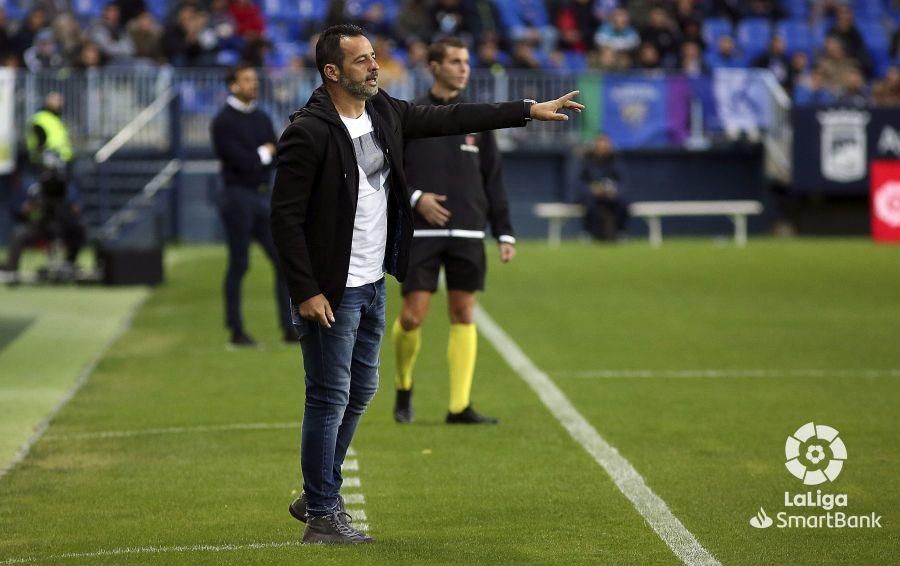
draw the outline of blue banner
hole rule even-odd
[[[601,81],[599,128],[610,136],[617,147],[625,149],[650,147],[681,146],[691,134],[689,127],[701,128],[704,134],[727,132],[734,135],[742,132],[759,134],[771,125],[773,119],[772,96],[766,84],[765,71],[754,69],[716,69],[712,75],[697,76],[625,75],[604,75]]]
[[[743,132],[764,130],[769,126],[772,118],[771,99],[768,89],[760,72],[754,69],[732,68],[723,68],[714,70],[713,87],[716,105],[722,128],[727,132]]]
[[[618,148],[624,149],[640,147],[666,146],[669,142],[667,130],[667,101],[665,80],[660,78],[643,78],[606,75],[603,82],[603,109],[602,128],[610,137]]]

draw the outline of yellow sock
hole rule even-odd
[[[459,413],[469,406],[477,352],[477,333],[475,324],[451,324],[448,345],[448,353],[450,392],[449,410],[453,413]]]
[[[413,385],[412,373],[421,344],[421,327],[408,331],[403,329],[399,319],[396,319],[392,329],[392,338],[395,355],[395,389],[408,391],[412,389]]]

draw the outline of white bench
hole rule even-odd
[[[548,219],[548,244],[553,247],[560,246],[562,227],[565,220],[573,218],[583,218],[586,212],[584,206],[575,204],[555,202],[553,203],[538,203],[534,205],[533,212],[537,217]]]
[[[716,216],[723,215],[731,217],[734,227],[734,234],[735,242],[739,247],[747,244],[747,216],[760,214],[763,210],[762,202],[749,200],[727,200],[725,201],[683,201],[637,202],[630,205],[629,210],[632,216],[644,218],[648,224],[649,232],[649,239],[652,246],[660,246],[662,242],[662,231],[661,218],[668,216]]]

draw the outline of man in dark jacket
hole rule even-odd
[[[297,335],[290,316],[287,289],[278,265],[277,255],[270,229],[270,204],[269,185],[272,173],[276,138],[270,118],[255,106],[258,90],[257,72],[251,67],[242,64],[231,70],[226,79],[230,93],[225,106],[215,117],[211,125],[211,136],[215,154],[222,161],[221,172],[224,187],[218,196],[218,208],[225,232],[229,255],[224,285],[226,324],[231,333],[230,344],[236,347],[254,347],[256,342],[245,330],[241,310],[241,292],[242,280],[249,267],[249,246],[254,239],[260,244],[272,263],[275,274],[276,307],[285,342],[296,343]]]
[[[396,360],[395,371],[396,401],[393,418],[400,423],[412,422],[414,415],[411,400],[413,385],[413,369],[421,344],[421,326],[428,311],[432,295],[437,289],[439,273],[443,265],[447,285],[450,328],[447,352],[449,365],[450,397],[446,423],[477,424],[496,424],[496,419],[480,415],[471,407],[470,398],[477,352],[477,332],[474,322],[475,292],[483,290],[486,269],[483,229],[488,222],[499,243],[500,258],[505,264],[515,256],[515,243],[502,179],[500,157],[492,131],[410,141],[405,145],[405,170],[409,184],[414,190],[411,196],[415,228],[408,275],[402,286],[404,308],[391,329]],[[469,54],[465,43],[455,38],[443,38],[429,47],[429,67],[434,79],[431,89],[414,103],[425,105],[457,104],[469,78]]]
[[[595,137],[592,149],[583,161],[579,179],[582,186],[582,198],[587,210],[584,222],[585,229],[597,240],[615,240],[624,233],[628,219],[628,202],[623,190],[623,175],[611,140],[605,133],[598,133]]]
[[[313,93],[306,106],[294,114],[278,145],[278,164],[272,200],[272,228],[290,291],[294,321],[300,335],[306,378],[306,391],[301,448],[304,493],[289,506],[293,516],[307,523],[303,541],[325,543],[364,543],[373,540],[352,527],[339,493],[342,482],[341,468],[360,417],[377,389],[380,345],[385,325],[385,272],[402,281],[406,275],[414,223],[404,171],[404,139],[457,134],[524,125],[528,119],[564,120],[568,117],[557,112],[564,108],[580,111],[583,107],[572,100],[576,91],[549,102],[520,101],[496,104],[418,106],[393,98],[378,89],[378,66],[371,44],[360,27],[339,24],[322,32],[316,47],[316,63],[324,84]]]

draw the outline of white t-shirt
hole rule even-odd
[[[382,150],[376,142],[370,116],[366,112],[359,118],[353,119],[340,116],[351,137],[358,166],[359,190],[352,243],[348,277],[346,287],[357,287],[375,282],[384,277],[384,261],[387,233],[387,199],[389,167]]]

